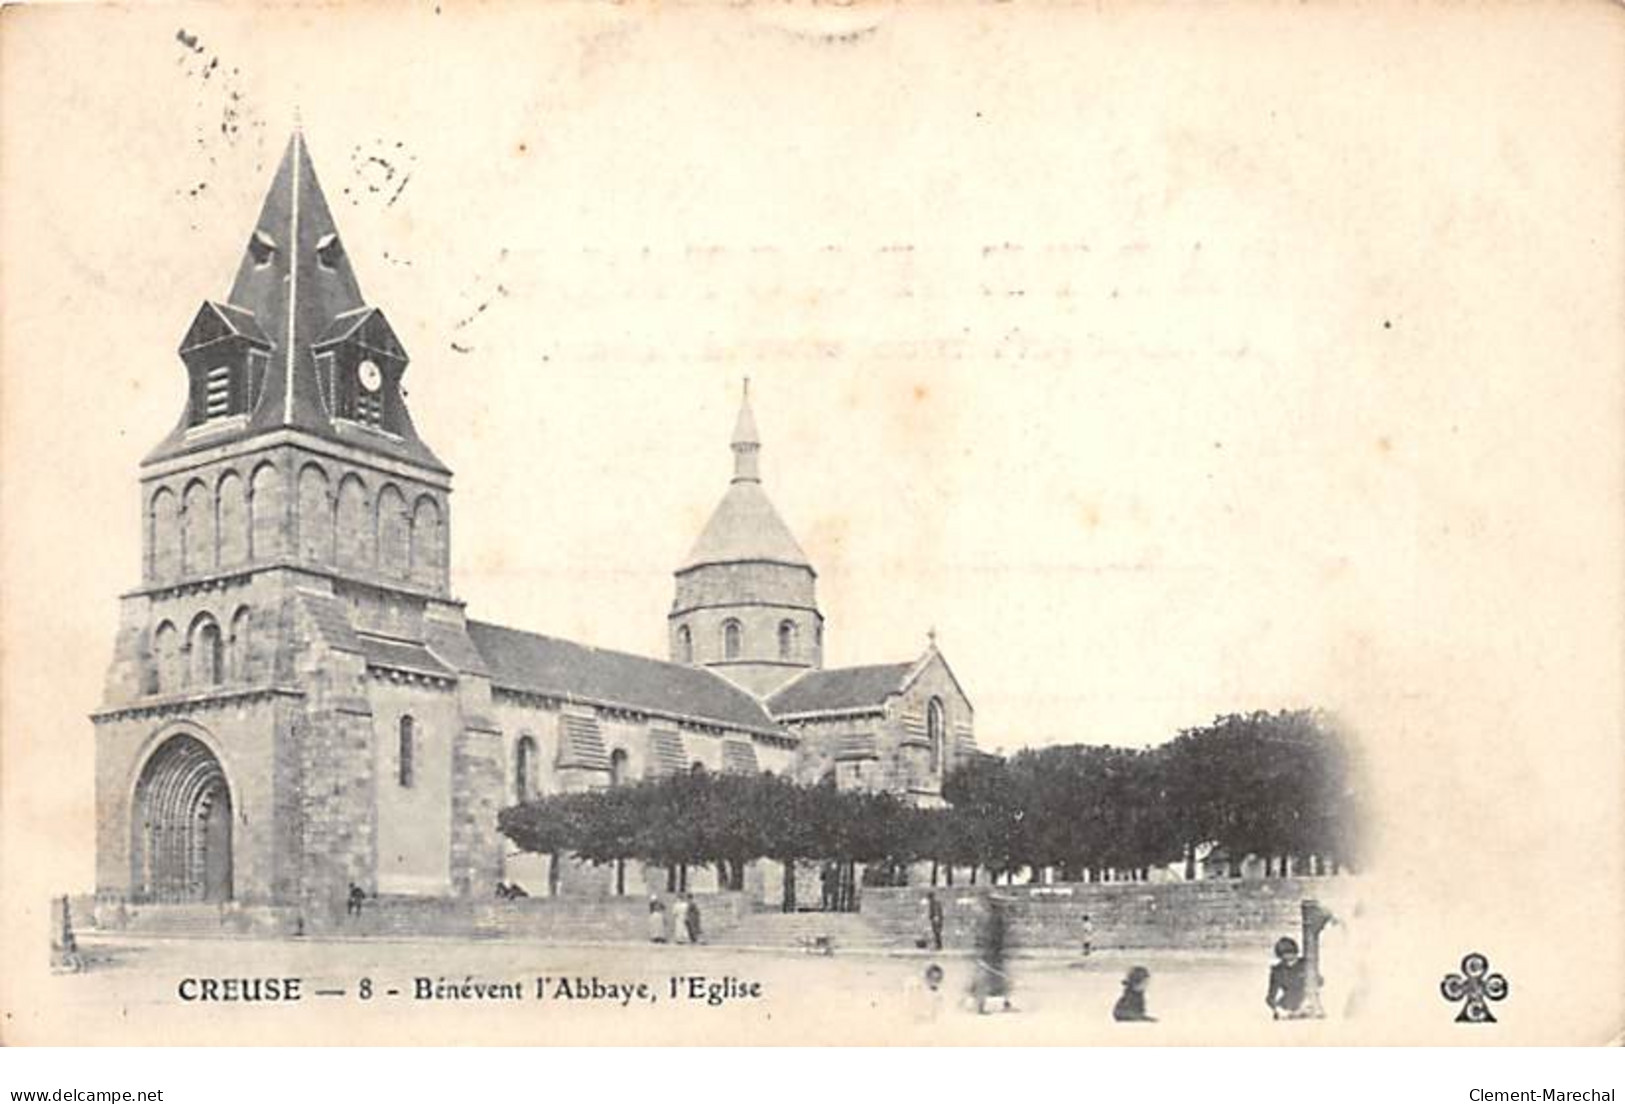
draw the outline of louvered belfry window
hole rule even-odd
[[[231,413],[231,376],[232,370],[230,364],[221,364],[208,369],[205,381],[205,419],[212,419],[225,416]]]

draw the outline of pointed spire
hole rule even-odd
[[[320,429],[327,421],[315,374],[312,346],[338,315],[364,307],[365,302],[312,165],[302,130],[294,129],[263,204],[227,301],[250,312],[278,348],[266,381],[266,399],[261,411],[285,424]]]
[[[749,377],[744,378],[741,405],[731,442],[731,447],[735,455],[735,472],[732,482],[760,482],[758,462],[760,443],[749,400]]]
[[[253,383],[245,435],[294,428],[343,440],[445,470],[416,434],[403,403],[397,401],[388,431],[356,434],[354,425],[338,425],[332,366],[319,368],[317,353],[366,330],[356,341],[396,363],[395,381],[409,359],[378,310],[366,305],[347,251],[314,170],[298,118],[251,231],[226,302],[213,308],[265,352],[250,370]],[[193,447],[179,430],[156,449],[152,459]],[[224,440],[216,433],[209,443]]]

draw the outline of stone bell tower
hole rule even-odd
[[[766,697],[796,675],[822,666],[823,618],[816,601],[816,571],[762,488],[759,465],[761,444],[751,407],[747,379],[731,442],[735,471],[729,487],[682,566],[675,573],[675,598],[669,618],[669,642],[673,661],[708,667],[759,697]]]
[[[366,303],[300,132],[293,135],[276,170],[226,298],[201,305],[179,346],[187,386],[180,420],[140,466],[144,558],[140,585],[122,597],[121,624],[97,725],[98,891],[143,905],[233,901],[293,907],[339,895],[351,881],[370,888],[377,863],[376,790],[383,760],[372,680],[391,666],[431,666],[416,656],[433,644],[452,660],[432,664],[445,690],[457,691],[457,669],[481,670],[447,579],[450,472],[418,436],[401,388],[409,357],[382,312]],[[464,735],[446,731],[448,747]]]

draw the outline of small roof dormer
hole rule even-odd
[[[405,405],[401,379],[409,359],[380,311],[367,304],[318,180],[302,132],[293,133],[246,242],[233,285],[224,302],[207,302],[197,315],[179,351],[191,378],[187,409],[176,429],[147,459],[162,460],[234,438],[293,428],[445,472],[445,467],[418,436]]]

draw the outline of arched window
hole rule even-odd
[[[250,666],[251,628],[251,615],[248,606],[239,607],[232,620],[229,652],[230,656],[230,675],[233,680],[239,682],[250,681],[252,672]]]
[[[794,621],[786,620],[780,623],[778,627],[778,639],[779,659],[788,660],[794,656],[797,634],[797,627]]]
[[[514,792],[516,802],[522,803],[531,800],[535,795],[536,745],[532,736],[526,735],[520,738],[515,747],[514,764]]]
[[[153,636],[153,677],[150,682],[153,692],[173,693],[179,690],[184,682],[179,634],[174,625],[166,620],[159,625]]]
[[[203,615],[193,623],[189,644],[192,669],[192,681],[194,685],[211,686],[220,684],[224,678],[224,650],[220,627],[211,616]]]
[[[691,630],[686,625],[679,627],[677,632],[678,654],[680,662],[690,665],[693,661],[693,644]]]
[[[413,581],[433,586],[440,585],[444,573],[446,549],[445,540],[445,528],[440,505],[433,497],[425,494],[417,499],[413,509],[410,525],[408,563],[410,576]]]
[[[742,650],[742,627],[737,620],[729,619],[722,625],[723,637],[723,648],[724,658],[728,660],[738,659]]]
[[[628,754],[624,749],[616,748],[609,757],[609,783],[612,788],[623,785],[627,780],[626,776],[628,761]]]
[[[411,788],[414,784],[416,744],[415,722],[413,717],[406,715],[399,720],[397,756],[397,769],[398,785],[402,788]]]
[[[182,571],[187,574],[199,574],[214,570],[215,565],[215,507],[213,493],[202,480],[194,480],[185,490],[182,501]]]
[[[940,773],[944,765],[945,737],[945,713],[943,704],[940,698],[932,698],[928,706],[927,717],[927,732],[930,749],[930,769],[932,773]]]

